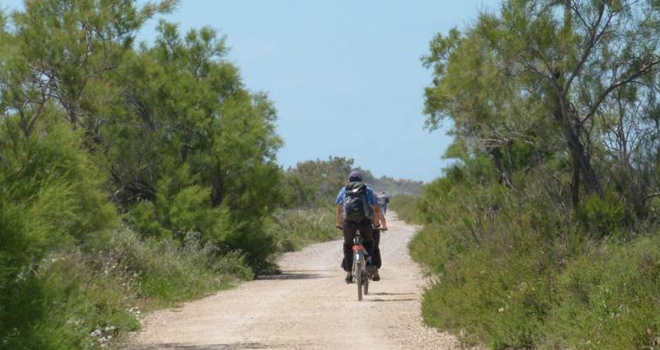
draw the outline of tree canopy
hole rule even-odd
[[[281,171],[274,157],[282,142],[275,130],[277,112],[266,94],[249,90],[241,80],[238,69],[227,60],[228,49],[225,37],[208,26],[182,33],[176,24],[160,20],[154,43],[136,43],[135,37],[147,20],[174,9],[176,1],[140,2],[129,0],[25,0],[23,9],[7,14],[0,12],[0,348],[89,348],[89,323],[127,313],[125,305],[108,305],[132,283],[123,274],[114,281],[99,279],[95,271],[103,268],[104,261],[115,259],[141,278],[140,292],[151,295],[169,290],[204,290],[220,284],[217,274],[244,262],[256,273],[271,266],[278,247],[266,227],[273,210],[281,205]],[[82,315],[81,326],[52,318],[59,312],[76,313],[63,299],[106,306],[103,310]],[[149,249],[158,250],[163,257],[187,258],[174,262],[159,262],[164,270],[179,264],[165,275],[142,260],[158,260]],[[194,286],[158,287],[173,278],[180,278],[184,284],[203,275],[206,280]],[[115,250],[118,241],[128,241],[143,252],[132,254],[131,249]],[[80,281],[59,281],[62,271],[80,274]],[[101,283],[110,286],[105,297],[89,294]],[[67,341],[53,341],[63,334],[76,334]],[[186,271],[200,276],[179,277]],[[234,273],[244,275],[244,267]],[[83,288],[85,283],[96,287]]]
[[[605,186],[612,181],[629,181],[640,202],[657,191],[657,187],[638,176],[656,156],[657,150],[658,86],[660,9],[656,1],[531,1],[505,1],[498,13],[482,13],[477,22],[462,33],[455,29],[446,35],[438,34],[431,43],[431,53],[422,60],[429,67],[433,67],[434,81],[426,90],[427,127],[434,129],[443,118],[452,118],[457,141],[452,150],[466,149],[491,154],[502,179],[511,185],[509,175],[513,164],[505,164],[502,152],[514,144],[530,148],[539,160],[568,153],[570,160],[572,202],[577,205],[583,189],[585,194],[602,194]],[[623,172],[605,174],[597,163],[602,159]]]

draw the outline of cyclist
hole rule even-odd
[[[373,214],[379,212],[376,197],[372,189],[363,182],[359,171],[354,170],[349,174],[347,186],[341,188],[337,196],[335,203],[337,206],[336,217],[338,227],[342,228],[344,239],[343,247],[344,257],[344,262],[343,267],[347,274],[345,281],[350,284],[352,280],[351,268],[352,266],[352,251],[353,239],[359,230],[367,253],[371,257],[373,253],[373,220],[380,220],[381,217]],[[374,269],[369,258],[367,261],[367,267],[369,271],[373,271]]]
[[[389,197],[384,193],[386,192],[381,192],[381,195],[377,198],[379,199],[379,203],[381,207],[383,215],[385,215],[387,210],[387,206],[389,202]]]

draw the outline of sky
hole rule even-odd
[[[424,88],[430,84],[433,73],[421,65],[420,57],[428,53],[429,42],[437,32],[445,34],[453,27],[464,28],[475,21],[480,11],[497,9],[501,0],[417,0],[413,1],[391,0],[231,0],[181,0],[175,12],[158,18],[178,23],[183,31],[208,25],[226,36],[230,51],[227,58],[239,68],[245,85],[249,90],[266,92],[278,111],[277,131],[284,141],[284,146],[278,152],[278,161],[285,169],[299,162],[338,156],[353,158],[356,165],[371,171],[374,175],[428,181],[442,175],[442,168],[448,163],[441,158],[452,139],[445,134],[450,125],[446,122],[443,129],[430,133],[424,129]],[[138,40],[152,42],[156,34],[157,19],[149,21],[138,36]],[[22,8],[22,0],[0,0],[0,6],[6,9]]]

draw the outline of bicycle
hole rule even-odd
[[[358,233],[354,238],[352,247],[353,251],[353,263],[352,272],[357,285],[358,293],[358,301],[362,301],[363,295],[368,295],[369,283],[371,275],[367,270],[366,259],[367,261],[368,254],[362,243],[362,236]]]
[[[358,301],[362,301],[364,295],[368,295],[369,287],[369,282],[371,279],[371,274],[367,269],[367,258],[369,255],[363,244],[360,232],[358,231],[353,239],[353,244],[352,248],[353,254],[353,259],[352,270],[353,280],[356,282],[358,294]],[[338,230],[342,228],[341,226],[337,226]]]

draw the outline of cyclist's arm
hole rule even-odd
[[[379,207],[379,210],[381,226],[383,230],[388,230],[386,220],[382,210],[381,211]]]
[[[382,230],[387,230],[387,226],[384,215],[383,215],[379,205],[377,204],[372,206],[372,210],[374,211],[374,225],[377,226],[380,224]]]
[[[336,215],[336,220],[337,226],[342,227],[343,227],[343,204],[345,189],[343,188],[341,189],[340,189],[335,200],[336,208],[337,206]]]

